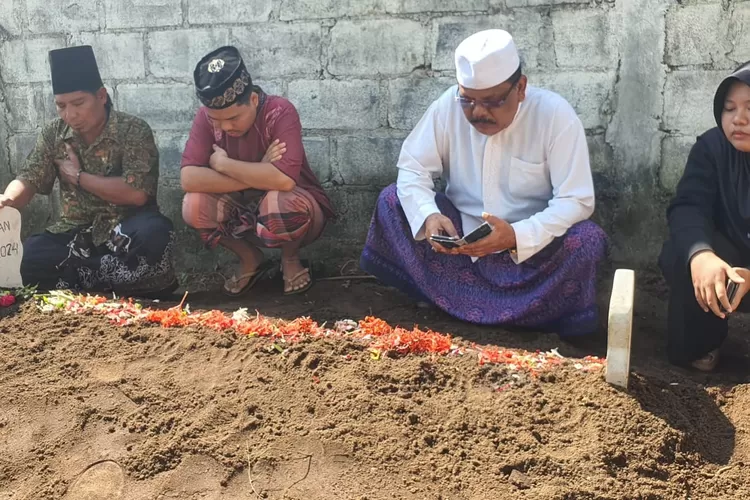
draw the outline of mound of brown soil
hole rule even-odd
[[[264,340],[198,330],[113,326],[98,318],[41,314],[27,304],[18,314],[0,320],[0,499],[293,499],[571,499],[750,499],[749,467],[750,384],[712,385],[661,366],[637,370],[629,393],[618,392],[603,381],[602,374],[563,368],[536,378],[498,366],[479,366],[475,357],[416,357],[375,359],[357,342],[321,341],[299,343],[280,352]],[[542,348],[548,348],[549,336],[532,336]],[[346,289],[341,301],[352,300],[352,290]]]

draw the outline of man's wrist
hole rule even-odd
[[[691,256],[689,260],[689,264],[692,264],[694,261],[704,259],[707,257],[711,256],[715,256],[715,254],[713,250],[709,249],[704,249],[698,251]]]
[[[506,240],[505,239],[504,246],[505,248],[502,250],[506,250],[513,254],[517,254],[517,244],[515,231],[512,226],[509,225],[510,230]]]

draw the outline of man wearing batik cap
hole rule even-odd
[[[27,205],[35,194],[49,195],[59,180],[62,211],[59,221],[43,232],[25,240],[21,272],[24,285],[38,285],[40,289],[66,288],[91,291],[112,291],[120,295],[152,297],[169,295],[177,286],[171,254],[172,222],[158,212],[156,201],[159,167],[159,156],[151,129],[143,120],[115,110],[101,79],[92,46],[80,46],[50,51],[49,58],[55,103],[60,118],[45,126],[19,174],[0,197],[0,206],[12,206],[19,209]]]
[[[198,230],[209,249],[219,244],[236,254],[240,261],[239,270],[224,284],[224,293],[233,297],[244,293],[257,283],[269,267],[260,248],[280,248],[285,294],[303,293],[313,284],[312,269],[300,261],[299,249],[319,238],[328,219],[334,216],[331,203],[309,165],[303,148],[300,119],[295,107],[284,98],[267,94],[253,83],[238,50],[233,47],[222,47],[204,56],[193,72],[197,94],[203,105],[196,115],[182,159],[181,182],[186,194],[183,203],[183,218],[187,224]]]
[[[584,128],[570,105],[557,94],[528,85],[512,36],[503,30],[488,30],[471,35],[458,46],[455,56],[458,83],[433,103],[404,143],[398,163],[398,182],[381,193],[361,261],[362,267],[390,285],[400,288],[418,301],[431,303],[460,319],[476,323],[515,326],[558,331],[562,336],[594,332],[598,324],[595,287],[597,265],[605,256],[606,236],[598,226],[588,220],[594,209],[594,191]],[[493,228],[490,234],[472,244],[447,249],[431,235],[464,236],[485,222]],[[436,194],[433,179],[441,176],[447,183],[445,194]]]

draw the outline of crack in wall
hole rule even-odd
[[[13,177],[11,165],[12,160],[11,155],[12,154],[10,146],[12,134],[8,120],[8,117],[11,116],[10,104],[7,97],[6,85],[2,74],[3,68],[0,64],[0,103],[2,103],[2,116],[0,116],[0,131],[2,131],[2,136],[0,140],[2,140],[4,145],[5,161],[5,165],[0,165],[0,168],[4,168],[7,172],[9,179]],[[3,43],[7,43],[4,41],[0,41],[0,47]]]
[[[738,5],[734,2],[731,2],[727,7],[727,16],[729,20],[727,29],[729,38],[728,43],[732,48],[723,55],[728,59],[731,60],[736,64],[739,62],[732,58],[731,55],[736,49],[736,38],[742,33],[742,24],[736,19],[735,14]]]
[[[607,118],[607,122],[604,127],[605,131],[604,133],[605,141],[608,145],[613,146],[606,140],[606,130],[612,125],[618,106],[618,89],[620,84],[623,59],[619,53],[618,56],[617,66],[614,75],[614,81],[610,89],[605,98],[605,101],[602,106],[607,108],[603,110]]]
[[[335,78],[335,76],[330,72],[329,67],[331,61],[330,54],[330,49],[332,42],[333,34],[333,30],[337,24],[337,20],[333,20],[330,22],[322,24],[323,33],[321,37],[321,45],[320,60],[322,69],[321,70],[321,77]]]
[[[189,10],[190,8],[188,0],[181,0],[181,7],[182,23],[182,27],[185,28],[189,27]]]

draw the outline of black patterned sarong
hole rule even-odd
[[[177,286],[172,256],[173,237],[173,226],[170,220],[156,211],[148,211],[125,219],[113,229],[107,242],[99,247],[93,244],[91,228],[77,228],[64,233],[46,232],[29,237],[24,243],[24,252],[21,270],[24,285],[38,285],[39,290],[66,289],[91,292],[113,292],[120,296],[132,296],[149,297],[170,294]]]

